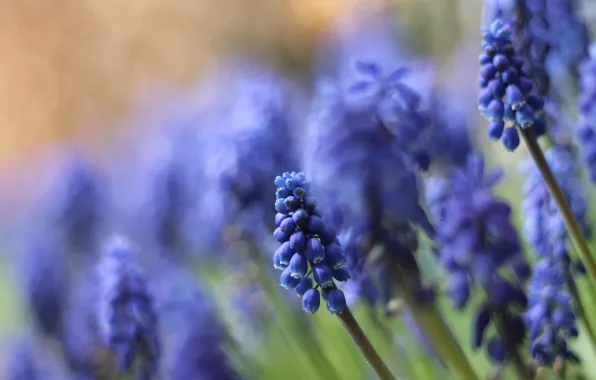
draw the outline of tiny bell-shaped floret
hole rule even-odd
[[[344,293],[338,289],[333,289],[327,294],[326,301],[327,307],[329,311],[333,314],[340,314],[345,309],[346,305],[346,301]]]
[[[305,292],[302,298],[303,310],[314,314],[318,310],[320,306],[320,293],[318,289],[311,288]]]

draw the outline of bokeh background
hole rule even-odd
[[[0,270],[0,340],[8,342],[25,329],[23,322],[26,313],[21,301],[11,257],[18,248],[17,240],[26,224],[29,209],[51,186],[61,153],[66,149],[74,149],[101,163],[132,159],[128,155],[114,156],[114,147],[123,141],[134,142],[135,137],[149,133],[161,114],[155,107],[144,120],[148,128],[138,128],[138,117],[149,100],[189,90],[204,73],[223,64],[230,54],[260,58],[284,72],[308,77],[317,53],[317,45],[340,23],[355,17],[363,19],[382,13],[391,13],[415,55],[433,59],[439,75],[452,72],[462,64],[472,69],[462,71],[461,87],[471,89],[470,107],[474,108],[475,74],[482,15],[482,0],[130,0],[126,1],[110,0],[8,0],[0,2],[0,224],[0,250],[4,260]],[[378,346],[389,356],[393,366],[415,366],[420,378],[438,378],[441,374],[422,349],[410,350],[416,340],[398,320],[388,325],[363,312],[361,317]],[[291,340],[292,335],[274,338],[287,326],[275,326],[262,359],[274,363],[258,377],[265,379],[291,379],[318,378],[305,367],[313,364]],[[333,317],[316,315],[315,319],[325,333],[319,336],[328,358],[346,379],[363,379],[367,370],[343,331],[336,327]],[[490,161],[512,167],[522,153],[502,155],[502,148],[495,145],[486,146]],[[385,327],[402,333],[397,343],[385,335]],[[519,179],[515,168],[507,183],[513,187]],[[505,188],[500,191],[515,202],[520,200]],[[467,334],[466,322],[461,323],[461,333]],[[482,370],[489,368],[485,362],[478,363]],[[451,316],[455,324],[462,318]],[[588,14],[589,19],[596,20],[596,15]]]

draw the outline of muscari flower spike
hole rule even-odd
[[[68,259],[65,254],[65,247],[58,241],[52,240],[47,236],[37,237],[30,240],[31,246],[27,249],[22,267],[21,277],[28,305],[37,327],[43,334],[54,337],[60,337],[68,289]]]
[[[102,180],[96,169],[87,161],[79,157],[74,157],[68,161],[61,175],[55,197],[51,203],[49,212],[53,222],[60,228],[60,235],[64,240],[69,252],[89,254],[94,249],[97,242],[99,229],[104,217],[103,208],[105,199],[102,187]]]
[[[551,366],[558,357],[578,364],[580,358],[568,347],[568,340],[578,336],[577,320],[573,305],[572,299],[567,289],[565,277],[560,262],[551,258],[543,258],[533,266],[533,277],[529,287],[529,307],[525,315],[525,320],[528,328],[531,341],[530,352],[531,356],[539,366]]]
[[[580,93],[578,103],[581,118],[580,123],[577,129],[577,140],[580,150],[580,154],[586,165],[591,181],[596,183],[596,44],[593,44],[590,49],[590,58],[581,64],[579,81]]]
[[[439,260],[448,273],[447,294],[453,301],[456,308],[461,309],[467,305],[472,293],[472,288],[475,284],[485,292],[484,300],[476,313],[473,334],[473,347],[478,348],[484,345],[490,357],[497,362],[503,362],[523,344],[525,336],[525,323],[520,314],[527,306],[528,299],[524,291],[524,285],[530,274],[530,269],[521,252],[521,244],[514,226],[511,222],[511,207],[505,202],[492,195],[492,189],[499,181],[502,173],[498,171],[485,173],[484,159],[477,155],[471,155],[468,159],[467,167],[454,170],[451,177],[447,179],[449,185],[431,191],[437,236],[436,240],[440,247]],[[491,323],[502,328],[499,333],[486,340],[485,336],[488,328]],[[503,272],[509,272],[511,276],[504,276]]]
[[[316,200],[310,193],[310,184],[303,173],[287,172],[281,176],[277,176],[274,182],[277,187],[275,207],[277,213],[275,220],[277,227],[274,233],[274,237],[281,245],[274,254],[274,267],[282,272],[280,278],[280,286],[287,288],[293,288],[302,299],[303,309],[314,314],[320,307],[320,287],[329,311],[334,314],[339,314],[346,308],[346,300],[343,292],[335,287],[334,279],[341,282],[347,281],[350,276],[345,267],[346,258],[334,229],[324,223],[318,210]]]
[[[532,160],[527,160],[523,165],[521,169],[526,178],[524,186],[524,199],[522,203],[522,208],[524,216],[523,225],[523,232],[535,253],[540,257],[550,257],[566,265],[571,264],[571,258],[568,247],[568,233],[562,216],[554,200],[551,196],[540,172]],[[581,181],[571,149],[554,145],[546,151],[545,157],[555,176],[560,185],[573,213],[579,221],[585,236],[591,236],[591,226],[588,220],[588,209],[586,200],[581,187]],[[573,269],[581,269],[581,262],[577,262]]]
[[[530,128],[537,137],[543,135],[546,131],[546,125],[539,115],[545,106],[542,98],[532,93],[533,85],[529,75],[523,67],[524,61],[514,49],[509,26],[500,20],[495,20],[488,29],[483,30],[482,54],[479,59],[481,65],[479,83],[481,89],[478,99],[478,105],[481,112],[489,121],[487,134],[490,139],[500,139],[507,150],[512,151],[520,145],[520,139],[517,127],[524,129]]]
[[[399,68],[385,75],[378,64],[369,62],[356,62],[356,71],[361,78],[349,86],[347,95],[349,99],[353,99],[367,107],[372,107],[376,109],[376,117],[387,129],[393,133],[400,148],[413,163],[422,170],[428,170],[432,161],[431,152],[427,147],[430,140],[430,116],[421,109],[421,96],[413,89],[402,82],[403,77],[407,74],[408,70],[403,67]]]
[[[109,243],[99,264],[98,270],[101,282],[99,286],[100,292],[99,300],[98,317],[100,332],[104,344],[114,353],[119,371],[134,374],[136,379],[143,380],[152,378],[157,374],[160,349],[160,344],[157,330],[158,320],[154,309],[153,298],[148,290],[145,275],[136,262],[138,253],[132,243],[124,238],[116,236]]]
[[[551,366],[557,357],[572,361],[578,361],[577,357],[567,346],[567,340],[577,336],[576,316],[573,306],[571,292],[576,286],[572,276],[585,273],[580,261],[573,261],[568,248],[568,234],[562,217],[545,184],[540,172],[532,160],[523,167],[527,180],[524,187],[524,199],[522,206],[524,217],[523,231],[530,245],[541,259],[534,265],[534,273],[529,290],[529,309],[525,316],[532,342],[530,350],[531,355],[538,365]],[[573,211],[588,237],[591,231],[587,222],[587,206],[582,191],[572,152],[568,148],[553,146],[547,150],[545,156]]]

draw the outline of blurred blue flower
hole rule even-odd
[[[35,324],[43,334],[57,338],[61,337],[62,320],[67,300],[69,288],[69,265],[66,247],[59,241],[53,240],[51,234],[42,236],[32,236],[27,243],[27,247],[21,265],[20,277],[25,297],[34,319]]]
[[[349,85],[346,96],[350,106],[363,109],[372,112],[371,116],[392,134],[399,148],[406,156],[410,160],[421,169],[426,171],[430,166],[432,152],[427,149],[427,144],[430,118],[421,108],[421,97],[415,90],[402,83],[402,79],[407,72],[406,68],[399,68],[387,74],[383,73],[381,68],[378,64],[369,62],[357,62],[355,68],[360,78]]]
[[[534,274],[529,289],[529,308],[525,315],[525,319],[528,327],[530,338],[532,342],[530,350],[531,356],[539,366],[552,366],[556,358],[560,358],[578,363],[580,358],[568,347],[568,339],[577,337],[578,329],[572,299],[567,289],[564,271],[560,262],[551,258],[544,258],[533,265]]]
[[[356,107],[348,100],[346,95],[335,81],[324,80],[318,82],[312,109],[308,123],[313,139],[308,157],[313,175],[313,184],[321,198],[323,207],[333,210],[339,203],[346,220],[357,220],[369,229],[381,223],[378,216],[368,210],[369,195],[373,190],[386,215],[393,220],[407,220],[423,228],[428,234],[432,234],[432,227],[419,201],[418,175],[405,158],[395,134],[376,118],[376,110]],[[329,186],[333,178],[342,178],[342,186]]]
[[[581,118],[580,123],[577,129],[577,142],[580,148],[580,154],[587,168],[592,182],[596,182],[596,44],[591,47],[590,54],[590,58],[582,63],[580,67],[580,83],[579,81],[580,93],[578,103]]]
[[[522,171],[526,179],[524,186],[524,199],[522,203],[522,208],[524,216],[523,225],[523,231],[526,238],[537,255],[550,257],[558,261],[569,263],[571,259],[568,248],[568,233],[562,216],[550,194],[540,172],[532,160],[527,160],[522,167]],[[581,185],[581,180],[572,151],[568,148],[564,147],[553,146],[546,151],[545,156],[568,201],[572,211],[579,221],[586,236],[591,236],[591,228],[588,218],[588,206]]]
[[[69,253],[74,253],[90,255],[95,251],[106,212],[106,202],[104,185],[102,177],[89,161],[77,155],[69,158],[63,167],[48,201],[48,223],[59,230],[55,231],[60,238],[64,240],[65,247]]]
[[[484,160],[481,156],[474,154],[469,156],[467,167],[459,169],[455,169],[447,180],[448,185],[431,191],[435,222],[437,233],[436,242],[439,248],[439,261],[448,273],[447,286],[447,294],[452,300],[456,308],[460,309],[466,306],[472,295],[473,285],[479,286],[485,294],[483,302],[476,313],[473,335],[473,346],[477,348],[485,344],[489,355],[494,361],[503,361],[516,355],[525,338],[525,326],[520,314],[527,306],[527,297],[524,290],[524,285],[530,274],[529,266],[523,257],[521,243],[511,220],[511,207],[505,202],[492,195],[492,189],[501,178],[501,171],[485,172]],[[488,340],[484,337],[491,322],[500,327],[495,335]]]
[[[519,145],[520,139],[516,126],[523,129],[530,128],[536,136],[542,136],[546,131],[545,124],[539,115],[544,106],[544,101],[541,97],[532,94],[533,85],[528,74],[523,68],[524,61],[515,50],[512,44],[510,26],[496,19],[487,29],[483,29],[482,53],[479,59],[481,65],[479,83],[482,89],[478,98],[478,105],[481,112],[489,121],[487,134],[490,139],[501,139],[507,150],[514,151]]]
[[[135,375],[137,379],[149,379],[157,374],[160,351],[160,345],[157,328],[157,315],[154,309],[154,300],[147,287],[147,278],[137,263],[138,253],[133,245],[123,237],[115,236],[108,243],[98,267],[101,282],[99,286],[100,295],[98,308],[99,331],[105,345],[114,353],[119,371],[131,373]]]

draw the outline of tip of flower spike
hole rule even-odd
[[[507,40],[511,38],[511,29],[509,25],[500,19],[495,19],[491,24],[489,29],[491,34],[498,40]]]

